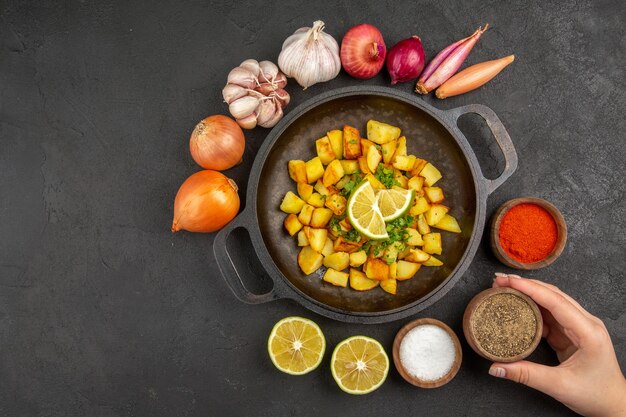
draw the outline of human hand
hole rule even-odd
[[[488,372],[494,376],[518,382],[548,394],[574,411],[586,416],[626,416],[626,381],[620,369],[608,331],[602,321],[588,312],[569,296],[553,285],[530,279],[525,279],[518,276],[496,273],[493,287],[511,287],[529,296],[539,305],[543,318],[543,335],[551,347],[556,351],[560,364],[555,367],[546,366],[526,361],[511,363],[494,363]]]

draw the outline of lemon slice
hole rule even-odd
[[[379,190],[377,197],[378,206],[385,222],[391,221],[405,214],[409,209],[414,199],[414,189],[404,189],[399,187],[395,187],[387,190]]]
[[[331,371],[334,378],[341,389],[346,392],[352,394],[366,394],[375,390],[383,384],[387,376],[389,369],[389,359],[382,346],[379,342],[371,338],[364,336],[353,336],[339,343],[333,353],[331,360]]]
[[[310,320],[303,318],[294,316],[285,318],[276,323],[272,330],[268,339],[268,349],[269,355],[273,363],[281,371],[293,375],[303,375],[315,369],[321,363],[324,353],[326,345],[325,338],[321,330],[317,324]]]
[[[373,188],[369,181],[365,180],[353,191],[348,201],[347,213],[349,221],[356,230],[370,239],[378,240],[387,239],[388,237],[384,220],[377,203],[377,198]]]

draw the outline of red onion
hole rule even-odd
[[[421,41],[418,36],[413,36],[399,42],[390,49],[386,62],[386,66],[392,80],[392,84],[409,81],[418,78],[424,67],[425,63],[425,55]]]
[[[344,36],[341,45],[341,51],[340,55],[343,68],[350,75],[356,78],[363,79],[368,79],[373,77],[380,72],[384,64],[387,50],[381,32],[375,27],[369,24],[359,24],[348,30]]]

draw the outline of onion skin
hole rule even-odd
[[[466,93],[480,87],[485,84],[493,78],[507,66],[514,61],[514,54],[500,59],[483,62],[469,67],[458,73],[449,79],[436,90],[436,94],[437,98],[442,99]]]
[[[209,170],[204,170],[191,175],[181,186],[177,193],[174,204],[174,218],[171,229],[173,233],[182,230],[205,233],[217,231],[226,225],[237,215],[240,205],[240,201],[235,182],[217,171]]]
[[[342,65],[345,71],[354,78],[363,79],[368,79],[373,77],[380,72],[384,64],[387,51],[381,32],[375,27],[369,24],[359,24],[349,29],[342,39],[340,56]]]
[[[471,36],[460,41],[458,41],[441,51],[425,69],[416,86],[416,92],[423,94],[427,94],[438,87],[450,78],[460,67],[471,51],[473,47],[478,41],[483,33],[487,30],[489,25],[487,24],[484,29],[479,27]]]
[[[425,62],[425,55],[420,38],[415,35],[410,38],[400,41],[389,50],[386,61],[386,66],[392,80],[391,84],[394,85],[399,82],[406,82],[418,78],[424,68]]]
[[[221,170],[229,169],[241,162],[245,147],[245,138],[241,127],[232,119],[226,116],[220,115],[213,115],[204,119],[196,125],[191,135],[189,146],[192,157],[197,164],[206,169]]]

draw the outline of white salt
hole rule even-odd
[[[421,380],[430,381],[438,380],[447,374],[452,368],[455,358],[455,346],[453,341],[449,334],[443,329],[435,325],[426,324],[418,326],[412,329],[404,336],[399,349],[401,363],[406,371],[413,376]]]

